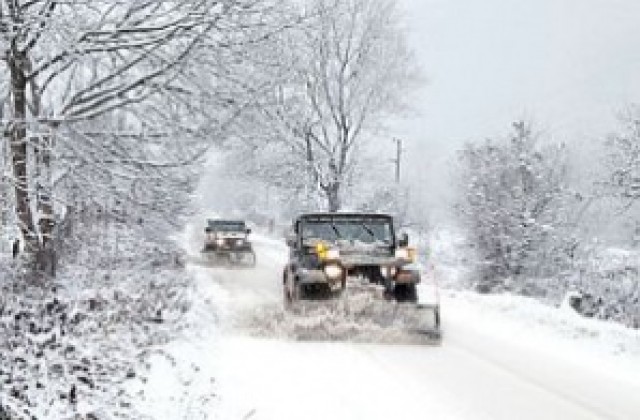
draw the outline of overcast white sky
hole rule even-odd
[[[405,122],[396,133],[406,141],[402,178],[410,185],[413,196],[422,200],[424,209],[434,220],[450,218],[451,177],[456,151],[463,143],[508,134],[512,120],[525,118],[536,123],[537,128],[556,140],[569,143],[579,148],[572,153],[574,160],[586,162],[595,146],[616,127],[616,114],[629,105],[640,102],[640,0],[398,0],[406,15],[411,44],[429,82],[414,103],[420,116]],[[389,141],[387,154],[393,156],[393,143]],[[389,177],[394,173],[390,162]]]
[[[406,11],[411,43],[429,81],[416,104],[421,116],[409,122],[401,134],[412,144],[408,150],[440,158],[465,141],[503,134],[509,129],[511,121],[522,117],[534,120],[541,129],[561,141],[592,141],[615,126],[614,114],[632,102],[640,102],[640,0],[399,0]]]

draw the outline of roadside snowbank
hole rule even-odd
[[[192,301],[193,303],[185,321],[189,327],[174,336],[171,342],[155,347],[149,351],[149,356],[145,361],[146,377],[130,382],[129,392],[137,397],[136,407],[142,417],[155,420],[167,419],[186,420],[209,419],[217,401],[217,387],[214,368],[212,362],[215,358],[215,347],[219,338],[218,333],[219,318],[217,314],[218,306],[214,302],[211,295],[213,291],[209,288],[210,278],[205,271],[198,267],[188,266],[188,273],[196,281],[196,290]]]
[[[628,328],[616,323],[582,317],[569,307],[556,308],[542,303],[535,299],[508,294],[490,295],[482,295],[472,292],[447,290],[442,297],[444,329],[447,334],[447,322],[466,326],[465,331],[477,337],[480,342],[489,339],[496,340],[521,349],[525,348],[550,355],[569,363],[579,363],[621,377],[637,380],[638,366],[640,366],[640,331]],[[445,340],[451,339],[450,334],[445,336]]]

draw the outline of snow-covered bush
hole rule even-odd
[[[18,261],[0,261],[2,275],[0,279],[0,418],[75,419],[137,418],[134,404],[140,396],[128,393],[127,382],[133,379],[144,380],[146,359],[154,349],[154,345],[165,343],[184,325],[183,316],[190,308],[191,280],[183,270],[183,258],[169,242],[147,241],[142,228],[110,223],[107,228],[94,222],[77,226],[83,236],[102,237],[100,241],[85,240],[83,247],[75,256],[67,255],[55,281],[35,275]],[[115,250],[104,232],[117,229],[119,250]]]
[[[578,312],[586,316],[615,321],[634,328],[640,328],[640,253],[617,249],[594,248],[584,254],[578,271],[572,276],[566,279],[567,289],[579,291],[582,296]]]
[[[553,305],[557,305],[572,296],[574,310],[584,316],[617,322],[633,328],[640,328],[640,253],[626,250],[607,248],[601,245],[582,248],[578,254],[575,269],[565,275],[543,279],[530,280],[536,289],[536,296]]]
[[[514,133],[505,141],[488,140],[481,145],[469,144],[461,153],[461,192],[456,208],[478,257],[478,284],[481,290],[486,291],[505,286],[517,288],[523,279],[547,277],[557,274],[571,264],[576,246],[569,228],[572,199],[565,182],[567,171],[561,146],[543,146],[525,123],[514,123]],[[510,286],[506,280],[511,279]]]
[[[626,237],[633,246],[637,247],[640,243],[640,219],[639,215],[640,201],[640,113],[638,109],[634,109],[621,118],[621,126],[616,133],[610,135],[605,144],[606,146],[605,171],[599,183],[600,193],[603,197],[612,199],[620,214],[626,219],[624,223],[627,232]]]

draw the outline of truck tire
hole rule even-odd
[[[293,299],[290,292],[289,288],[288,279],[288,271],[286,268],[283,273],[282,289],[283,291],[283,301],[285,310],[290,310],[292,307],[293,303]]]
[[[243,256],[242,257],[242,262],[247,266],[251,268],[255,268],[257,260],[255,252],[252,250],[245,252]]]
[[[396,284],[393,291],[395,300],[400,303],[408,302],[411,303],[417,303],[418,301],[417,289],[415,284]]]
[[[302,284],[298,281],[294,281],[294,288],[293,286],[294,294],[293,299],[294,301],[298,301],[303,300],[307,298],[307,291],[304,285]]]

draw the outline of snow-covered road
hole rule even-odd
[[[200,354],[193,354],[208,375],[215,377],[216,400],[208,415],[220,419],[409,419],[423,418],[448,419],[640,419],[640,357],[637,353],[620,355],[597,351],[574,338],[554,334],[545,326],[538,328],[524,319],[502,320],[501,312],[488,310],[485,305],[451,292],[443,295],[445,338],[442,346],[364,344],[341,342],[299,342],[278,338],[255,337],[238,327],[236,320],[252,313],[267,317],[274,313],[260,309],[281,305],[280,277],[287,250],[279,241],[257,237],[258,265],[255,270],[230,270],[193,267],[199,278],[200,292],[212,299],[220,312],[218,326],[207,343],[200,346]]]

